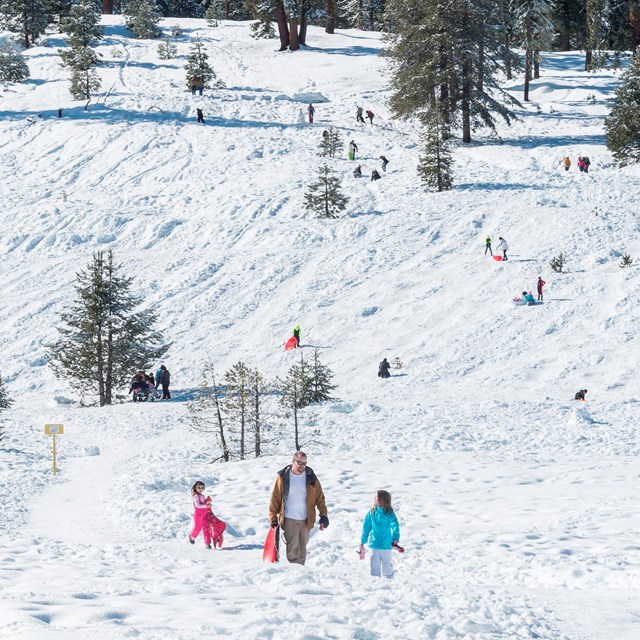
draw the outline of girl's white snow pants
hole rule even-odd
[[[382,576],[389,579],[392,579],[394,574],[392,563],[392,549],[371,549],[371,556],[370,560],[371,568],[371,575],[378,577]]]

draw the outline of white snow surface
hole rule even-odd
[[[248,23],[224,23],[212,30],[199,20],[164,20],[184,27],[177,59],[161,61],[154,41],[134,41],[117,17],[108,17],[101,45],[103,93],[88,106],[71,100],[57,51],[64,39],[54,34],[26,53],[32,78],[3,92],[0,99],[0,283],[0,370],[16,405],[3,414],[6,436],[0,451],[0,638],[41,640],[241,638],[245,639],[636,640],[640,637],[639,357],[640,269],[618,267],[623,252],[640,258],[640,169],[615,167],[604,143],[603,122],[620,74],[608,71],[586,74],[581,53],[545,53],[539,78],[513,126],[499,125],[499,137],[478,132],[474,144],[455,146],[455,189],[441,195],[424,192],[415,173],[421,144],[415,123],[392,121],[386,101],[390,93],[379,33],[309,29],[309,47],[295,53],[277,53],[277,41],[251,40]],[[240,359],[271,377],[283,376],[298,355],[282,349],[295,323],[300,323],[305,354],[320,346],[323,360],[335,373],[337,400],[303,411],[304,446],[325,490],[331,523],[327,531],[312,531],[307,566],[262,563],[269,496],[277,470],[289,462],[294,448],[290,426],[255,459],[212,465],[218,452],[213,435],[190,430],[186,407],[208,359],[222,372]],[[148,304],[158,311],[158,327],[174,344],[164,360],[172,373],[173,401],[82,408],[79,390],[55,379],[44,358],[61,312],[74,296],[75,275],[97,250],[112,248]],[[362,520],[379,488],[391,491],[406,554],[394,554],[395,580],[373,579],[356,554]],[[330,125],[340,129],[346,154],[331,162],[351,200],[338,220],[317,220],[302,209],[304,188],[316,176],[321,131]],[[189,487],[204,479],[218,515],[228,523],[225,546],[213,552],[187,542],[192,515]],[[185,88],[183,64],[191,42],[198,34],[225,89],[194,97]],[[538,274],[546,281],[544,305],[515,307],[513,296],[534,288]],[[503,264],[483,255],[485,235],[509,240],[510,260]],[[57,438],[59,474],[52,475],[51,437],[44,435],[44,423],[64,423],[65,433]],[[365,178],[354,180],[345,143],[356,139]],[[385,356],[405,364],[388,381],[376,378],[377,363]],[[316,123],[296,124],[310,97],[316,101]],[[384,153],[391,163],[375,184],[366,178]],[[562,250],[568,259],[566,273],[554,274],[547,263]],[[375,111],[374,125],[355,123],[356,105]],[[577,155],[590,155],[590,174],[577,171]],[[589,388],[587,405],[576,408],[573,393]],[[568,173],[559,164],[565,153],[574,161]],[[206,125],[196,124],[197,106],[204,110]],[[522,98],[522,77],[510,86]]]

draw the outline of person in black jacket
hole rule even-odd
[[[385,378],[390,378],[390,365],[386,358],[384,358],[382,362],[380,362],[379,366],[378,377]]]
[[[374,169],[372,172],[371,181],[375,181],[381,179],[381,177],[378,171]]]
[[[586,401],[586,397],[587,389],[580,389],[575,395],[575,400],[584,401]]]
[[[170,380],[170,371],[165,367],[167,366],[163,365],[161,366],[162,374],[160,379],[160,383],[162,387],[162,393],[163,391],[162,399],[170,399],[171,397],[169,390]]]

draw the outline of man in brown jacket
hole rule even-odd
[[[307,466],[307,454],[298,450],[294,455],[291,463],[278,472],[270,499],[269,512],[270,527],[275,528],[279,524],[283,528],[287,551],[287,560],[292,563],[305,564],[309,531],[314,528],[316,507],[320,515],[319,522],[320,531],[326,529],[329,525],[328,514],[324,496],[320,482],[312,469]]]

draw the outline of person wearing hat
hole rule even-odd
[[[587,389],[580,389],[575,395],[575,400],[584,401],[582,402],[586,401],[586,397]]]

